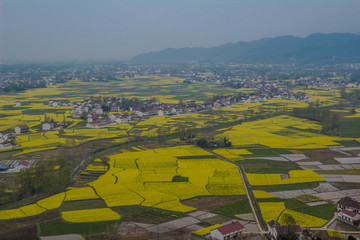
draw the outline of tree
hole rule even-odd
[[[111,108],[110,110],[110,107],[106,105],[102,105],[101,107],[104,112],[110,112]]]
[[[208,141],[204,138],[202,138],[197,141],[197,145],[202,148],[207,148],[208,146]]]
[[[284,213],[281,218],[282,218],[282,220],[288,227],[288,232],[279,236],[278,239],[287,240],[294,240],[298,239],[298,238],[295,233],[295,231],[296,225],[295,227],[296,222],[294,218],[291,214],[287,213]]]
[[[4,184],[2,183],[0,183],[0,205],[5,203],[6,201],[5,196],[5,192],[6,188]]]
[[[104,165],[104,168],[106,165],[108,171],[110,168],[110,163],[109,165],[110,159],[109,158],[105,156],[106,157],[102,157],[101,160]]]

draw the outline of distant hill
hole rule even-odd
[[[304,63],[302,64],[315,63],[323,64],[330,63],[343,63],[360,62],[360,35],[345,33],[321,34],[312,34],[305,38],[290,36],[285,36],[273,38],[266,38],[249,42],[244,42],[230,43],[210,48],[192,47],[194,48],[182,48],[178,49],[170,48],[160,51],[146,53],[135,56],[132,60],[133,62],[154,63],[179,62],[189,62],[200,61],[230,63]]]

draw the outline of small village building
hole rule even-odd
[[[244,227],[239,221],[236,221],[231,223],[217,228],[211,231],[210,236],[211,234],[211,238],[221,240],[235,239],[237,237],[243,232],[245,228]]]
[[[115,105],[112,105],[110,108],[110,112],[119,112],[120,109],[119,106]]]
[[[1,143],[0,144],[0,149],[7,149],[12,148],[15,146],[13,145],[9,142],[7,140]]]
[[[341,199],[337,202],[338,206],[338,209],[341,210],[345,209],[346,210],[358,213],[359,215],[360,211],[360,203],[354,199],[349,197],[345,197]]]
[[[279,236],[283,234],[287,234],[291,231],[292,231],[297,235],[300,237],[302,233],[302,229],[300,225],[281,225],[276,221],[272,220],[266,224],[268,225],[268,230],[270,238],[275,240],[278,239]]]
[[[111,121],[116,121],[116,119],[119,119],[122,115],[118,113],[113,113],[115,114],[111,114],[110,117]]]
[[[29,127],[26,125],[20,125],[16,127],[15,128],[15,132],[19,134],[22,133],[27,133],[29,131]]]
[[[7,171],[9,169],[9,165],[0,165],[0,171]]]
[[[56,123],[52,121],[48,122],[46,122],[42,124],[42,130],[44,131],[48,131],[52,130],[56,127]]]
[[[131,121],[131,117],[129,116],[122,116],[118,119],[120,119],[120,122],[119,122],[117,118],[116,121],[118,123],[126,123],[132,122]]]
[[[95,110],[95,113],[99,115],[103,114],[103,109],[101,107],[97,107]]]
[[[22,161],[18,162],[17,167],[16,165],[14,169],[16,173],[17,172],[18,172],[22,169],[27,168],[31,166],[30,162],[25,160],[20,160]]]
[[[13,106],[18,107],[22,106],[21,105],[21,102],[20,101],[16,101],[15,105]]]
[[[12,135],[11,130],[7,130],[3,131],[0,131],[0,143],[2,143],[8,140],[12,139]]]
[[[345,209],[343,209],[339,212],[338,217],[341,219],[347,222],[354,224],[355,222],[360,220],[360,214],[359,214],[355,212],[349,211]]]

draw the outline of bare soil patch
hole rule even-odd
[[[360,183],[356,183],[344,182],[335,182],[330,184],[332,184],[332,185],[340,190],[359,189],[360,189]]]
[[[339,164],[335,159],[334,161],[334,157],[347,157],[347,156],[341,153],[332,151],[328,149],[316,149],[314,150],[302,150],[303,154],[304,154],[309,157],[308,158],[303,160],[300,160],[301,162],[306,161],[318,161],[322,163],[323,164]]]
[[[203,239],[191,235],[188,230],[182,229],[178,229],[180,230],[177,230],[165,233],[155,233],[148,231],[139,232],[115,233],[102,234],[100,235],[86,237],[86,240],[123,240],[127,239],[138,240],[161,240],[194,240],[198,240]]]
[[[197,197],[189,200],[181,201],[184,205],[196,208],[199,210],[204,211],[211,211],[222,206],[238,201],[246,198],[246,196],[210,196],[208,197]]]
[[[57,210],[51,210],[36,216],[22,218],[6,220],[0,220],[0,239],[2,240],[3,239],[1,233],[7,231],[18,229],[34,224],[48,221],[60,217],[59,211]]]
[[[16,240],[20,239],[33,240],[38,240],[37,232],[37,228],[35,224],[33,224],[31,225],[16,229],[1,233],[0,234],[0,239],[3,240]]]

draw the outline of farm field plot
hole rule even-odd
[[[254,174],[248,173],[247,176],[249,181],[251,185],[255,186],[274,185],[289,184],[315,182],[320,182],[325,181],[325,179],[315,172],[310,170],[290,170],[288,176],[289,174],[289,178],[283,179],[281,178],[281,174]]]
[[[240,146],[254,144],[260,144],[271,148],[294,149],[309,149],[326,148],[329,146],[339,145],[336,141],[344,139],[343,138],[333,137],[323,135],[311,132],[305,131],[306,129],[320,131],[321,126],[311,121],[283,115],[267,119],[249,122],[234,126],[231,130],[227,131],[220,135],[229,138],[233,145]]]
[[[39,201],[34,209],[30,214],[35,215],[50,209],[59,208],[63,201],[68,202],[98,198],[103,199],[108,207],[139,205],[180,212],[187,212],[195,210],[195,208],[183,205],[180,201],[198,196],[223,195],[245,195],[245,191],[240,173],[235,165],[219,160],[200,148],[188,145],[175,147],[163,148],[133,152],[126,152],[110,156],[110,169],[96,180],[88,184],[91,187],[77,188],[72,188],[65,192]],[[83,221],[89,222],[94,221],[106,221],[119,219],[114,213],[110,219],[99,213],[99,218],[94,217],[82,220],[83,210],[67,211],[61,214],[66,221],[76,222]],[[1,219],[7,219],[25,217],[21,208],[10,210],[0,211]],[[31,205],[23,207],[30,209]],[[91,212],[92,208],[87,210]]]
[[[23,151],[13,156],[66,147],[72,147],[89,141],[107,138],[112,138],[112,144],[127,142],[129,136],[156,137],[160,130],[170,133],[174,133],[179,130],[179,124],[193,129],[208,128],[212,126],[241,120],[256,113],[275,113],[279,111],[289,111],[294,108],[309,106],[303,101],[298,101],[275,99],[257,103],[246,103],[236,104],[231,107],[218,108],[202,112],[172,117],[162,117],[158,116],[142,119],[137,125],[124,123],[100,129],[89,129],[83,127],[83,120],[71,118],[70,107],[52,107],[43,103],[52,100],[81,101],[94,95],[100,95],[104,97],[119,96],[119,91],[123,97],[137,97],[144,100],[153,97],[164,103],[177,103],[181,100],[194,100],[201,102],[210,99],[217,94],[232,94],[243,91],[248,92],[253,90],[243,89],[219,88],[219,83],[208,83],[182,84],[183,79],[171,77],[160,77],[151,76],[126,79],[119,79],[99,84],[92,82],[83,82],[76,80],[54,86],[49,86],[45,89],[34,89],[19,93],[7,94],[0,99],[0,130],[12,129],[19,125],[28,125],[30,129],[28,134],[15,135],[18,139],[16,149]],[[236,126],[223,134],[230,137],[233,145],[253,144],[261,144],[275,148],[321,148],[338,144],[333,142],[337,139],[305,131],[309,130],[319,130],[320,126],[309,121],[282,117],[263,120]],[[38,133],[45,118],[52,119],[56,122],[68,121],[69,125],[61,135],[56,131],[44,134]],[[334,89],[314,88],[308,92],[321,98],[325,103],[331,100],[329,92],[335,94],[334,102],[340,93]],[[15,101],[23,101],[22,107],[14,107]],[[266,129],[259,128],[266,125]],[[236,155],[242,154],[232,153]]]

